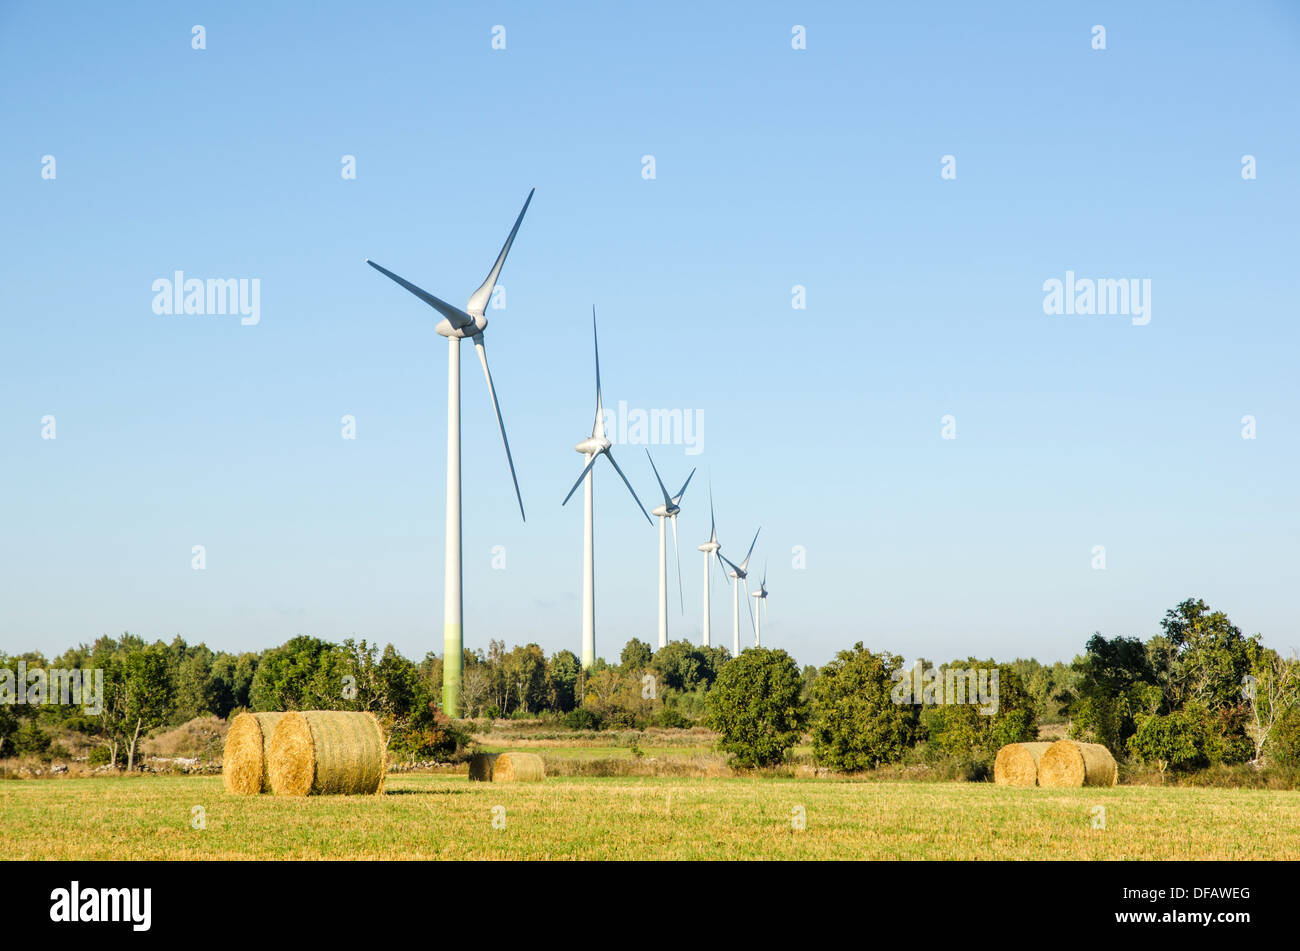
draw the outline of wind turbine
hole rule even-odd
[[[735,580],[733,586],[733,654],[738,656],[740,652],[739,643],[739,602],[740,584],[744,583],[747,598],[746,603],[748,609],[747,566],[759,533],[762,530],[760,526],[743,561],[738,565],[719,553],[718,557],[732,569],[730,575]]]
[[[767,565],[765,560],[764,570],[759,590],[750,596],[756,599],[760,599],[754,608],[754,615],[755,647],[761,647],[760,626],[760,616],[766,613],[766,607],[768,592],[765,586],[766,573]]]
[[[706,647],[711,646],[711,608],[710,604],[711,588],[711,577],[710,568],[717,563],[713,560],[722,556],[718,554],[721,548],[716,536],[716,521],[714,517],[712,492],[710,487],[711,534],[709,541],[696,547],[705,554],[705,579],[703,595],[702,645]]]
[[[458,718],[461,714],[461,684],[463,657],[463,627],[460,431],[460,342],[467,337],[473,340],[484,372],[492,404],[505,449],[522,518],[525,512],[485,349],[483,335],[488,323],[485,312],[505,261],[534,193],[532,188],[492,268],[482,284],[470,297],[464,311],[447,303],[370,260],[365,261],[443,315],[435,331],[449,340],[444,608],[443,708],[448,717]]]
[[[587,459],[587,464],[561,505],[567,504],[579,485],[585,482],[584,515],[582,646],[582,666],[584,670],[592,668],[595,660],[594,559],[593,501],[594,463],[603,454],[616,470],[649,523],[650,517],[610,452],[612,443],[606,438],[600,380],[598,345],[595,310],[593,305],[593,340],[595,352],[596,382],[596,400],[595,417],[591,436],[573,447]]]
[[[660,649],[667,645],[667,625],[666,520],[671,519],[673,527],[674,542],[679,580],[679,598],[684,612],[684,596],[682,592],[680,556],[677,528],[677,516],[680,511],[680,502],[696,469],[692,469],[681,489],[675,496],[670,496],[647,449],[646,453],[649,458],[665,502],[651,511],[659,519],[659,541],[658,590],[659,601],[658,624],[658,637]]]

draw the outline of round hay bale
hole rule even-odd
[[[996,756],[994,766],[994,784],[1029,787],[1036,786],[1038,782],[1038,770],[1041,757],[1052,744],[1048,742],[1009,743],[1000,749]]]
[[[270,754],[269,777],[275,795],[376,794],[382,791],[386,767],[386,737],[378,721],[370,713],[337,711],[304,711],[283,714],[273,733]]]
[[[499,754],[491,753],[476,753],[471,756],[469,764],[469,781],[489,782],[493,781],[493,770],[494,764]]]
[[[222,763],[223,784],[229,793],[252,795],[271,791],[268,771],[271,739],[275,727],[283,713],[242,713],[233,719],[227,733]]]
[[[536,754],[515,752],[498,754],[493,765],[492,782],[525,782],[542,781],[545,777],[545,766],[542,757]]]
[[[1039,786],[1056,787],[1111,786],[1116,785],[1118,772],[1116,761],[1108,749],[1103,745],[1077,742],[1072,740],[1058,740],[1041,757],[1038,769]]]

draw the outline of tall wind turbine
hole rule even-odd
[[[754,619],[755,647],[761,647],[760,616],[765,615],[768,593],[765,584],[767,566],[765,561],[763,574],[759,590],[750,596],[758,600],[754,608]]]
[[[680,502],[696,470],[693,468],[686,481],[675,496],[670,496],[647,449],[646,453],[649,458],[665,502],[651,511],[659,519],[659,544],[658,589],[659,606],[658,619],[658,632],[659,648],[667,646],[667,584],[666,521],[671,519],[679,580],[679,600],[684,612],[684,596],[682,592],[680,556],[680,550],[678,545],[677,516],[680,511]]]
[[[714,517],[712,492],[710,487],[711,534],[709,541],[696,547],[705,554],[704,568],[705,574],[703,593],[702,646],[711,647],[711,608],[710,604],[711,586],[711,567],[716,563],[715,558],[720,557],[719,552],[721,548],[716,536],[716,521]]]
[[[460,342],[467,337],[472,339],[482,365],[497,423],[503,441],[522,518],[524,510],[511,454],[484,346],[484,332],[488,323],[485,312],[505,261],[534,193],[532,188],[492,268],[482,284],[470,297],[464,311],[447,303],[370,260],[366,262],[439,312],[444,317],[435,327],[436,332],[449,340],[444,605],[443,708],[449,717],[458,718],[461,714],[461,685],[463,654],[463,627],[460,431]]]
[[[746,603],[748,609],[747,566],[759,533],[762,530],[760,526],[743,561],[738,565],[719,553],[718,557],[731,568],[730,577],[734,579],[733,588],[733,654],[737,656],[740,652],[739,641],[739,619],[740,587],[743,582],[747,596]]]
[[[584,670],[592,668],[595,660],[594,556],[593,498],[594,463],[603,454],[616,470],[649,523],[650,517],[610,451],[612,443],[606,438],[601,391],[595,309],[593,305],[593,340],[595,351],[596,385],[596,400],[595,417],[591,436],[578,443],[574,448],[587,459],[587,464],[561,505],[567,504],[579,485],[585,482],[584,519],[582,646],[582,666]]]

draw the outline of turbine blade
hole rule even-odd
[[[649,524],[653,524],[651,519],[633,488],[625,475],[614,459],[610,450],[605,450],[603,454],[607,457],[618,473],[634,499],[645,516]]]
[[[596,386],[596,416],[593,427],[593,435],[603,438],[605,434],[602,400],[600,375],[598,341],[595,306],[593,304],[593,339],[595,358]]]
[[[692,478],[696,470],[697,469],[693,468],[686,481],[682,486],[681,490],[674,497],[674,502],[679,504]]]
[[[745,595],[746,595],[745,599],[750,616],[751,622],[751,627],[755,626],[753,607],[747,585],[747,578],[743,579]]]
[[[476,334],[473,338],[478,355],[483,368],[499,430],[503,441],[522,518],[526,523],[526,517],[518,484],[517,477],[506,433],[486,355],[485,347],[482,334]]]
[[[679,584],[679,598],[681,613],[684,613],[684,596],[682,582],[680,555],[680,551],[678,541],[677,518],[674,514],[672,520],[675,554],[677,565],[677,569]]]
[[[646,448],[646,453],[648,458],[651,462],[656,478],[664,498],[665,505],[670,507],[673,503],[664,485],[651,456]]]
[[[473,322],[473,318],[468,314],[427,292],[367,258],[366,263],[388,277],[431,306],[445,317],[455,328],[462,328]]]
[[[711,483],[711,477],[710,479],[710,502],[711,530],[710,541],[716,541],[716,521],[714,511],[713,497]]]
[[[494,265],[484,282],[469,299],[466,310],[471,315],[481,317],[484,313],[507,256],[535,191],[535,187],[530,192],[516,221],[504,244]]]
[[[761,531],[761,525],[754,537],[754,538],[743,562],[741,563],[743,567],[747,568],[749,559],[751,556],[758,536]]]
[[[717,554],[718,558],[729,566],[738,574],[740,573],[741,569],[732,562],[725,556],[721,555],[720,550]],[[724,571],[724,578],[726,575]]]
[[[591,469],[597,459],[601,453],[595,453],[587,463],[579,477],[562,503],[564,506],[572,496],[583,480]]]
[[[726,559],[722,555],[721,557],[720,551],[714,553],[715,559],[714,565],[723,576],[725,583],[730,584],[730,580],[724,569],[722,567],[721,561]]]

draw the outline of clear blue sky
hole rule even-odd
[[[446,353],[433,311],[363,264],[368,256],[461,307],[487,271],[530,186],[538,189],[504,272],[508,308],[489,312],[488,346],[529,517],[522,525],[474,351],[463,350],[465,635],[470,648],[494,638],[580,650],[581,496],[562,509],[592,417],[591,305],[599,306],[606,401],[703,412],[702,454],[653,449],[668,483],[701,466],[682,513],[686,616],[672,598],[671,635],[698,638],[708,479],[713,479],[723,549],[735,557],[762,523],[755,565],[770,559],[767,642],[816,664],[857,640],[909,656],[1071,657],[1092,631],[1147,636],[1176,601],[1198,595],[1279,649],[1299,645],[1294,597],[1300,539],[1297,224],[1300,214],[1300,6],[1284,3],[765,4],[718,12],[705,4],[608,5],[276,4],[0,6],[0,281],[0,649],[50,651],[121,630],[239,650],[267,648],[299,633],[390,641],[410,657],[441,649]],[[655,634],[657,537],[607,469],[597,477],[598,654]],[[152,282],[179,269],[192,277],[259,278],[262,321],[154,315]],[[1152,321],[1043,314],[1044,280],[1083,277],[1151,279]],[[656,487],[642,448],[614,449],[649,507]],[[730,593],[714,585],[714,640],[730,644]],[[807,311],[791,309],[792,285],[807,286]],[[357,417],[357,440],[340,439],[342,415]],[[207,570],[191,570],[192,545],[206,545]],[[806,26],[807,50],[790,49],[793,25]],[[1092,25],[1106,26],[1107,50],[1091,49]],[[1258,179],[1242,180],[1242,155],[1256,156]],[[356,155],[357,180],[341,178],[343,155]],[[1093,545],[1105,545],[1107,570],[1091,569]],[[191,49],[192,25],[206,27],[206,50]],[[1240,438],[1245,414],[1257,417],[1257,439]],[[40,438],[44,415],[56,416],[57,439]],[[943,415],[956,417],[957,439],[941,439]],[[506,571],[491,569],[494,545],[506,546]],[[494,25],[506,26],[506,50],[490,48]],[[958,177],[940,179],[941,156],[951,154]],[[644,154],[656,156],[656,180],[641,178]]]

